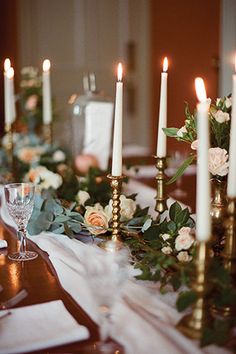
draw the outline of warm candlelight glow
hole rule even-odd
[[[168,68],[168,60],[166,56],[163,61],[163,72],[167,72]]]
[[[207,99],[205,87],[204,80],[201,78],[199,77],[195,79],[195,84],[196,94],[199,101],[202,102],[206,101]]]
[[[235,66],[235,74],[236,72],[236,55],[235,53],[235,58],[234,62]]]
[[[12,79],[14,76],[14,70],[11,66],[7,71],[6,74],[9,79]]]
[[[51,66],[50,61],[51,60],[45,59],[43,62],[43,71],[45,72],[49,71]]]
[[[117,77],[118,81],[122,81],[123,68],[121,63],[118,64],[117,73]]]
[[[6,58],[4,62],[4,71],[6,72],[10,69],[11,65],[11,62],[9,58]]]

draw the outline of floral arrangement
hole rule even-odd
[[[228,167],[229,165],[228,160],[229,142],[231,118],[231,111],[232,105],[231,96],[228,97],[218,98],[213,105],[209,99],[209,115],[208,113],[209,120],[210,138],[209,161],[209,171],[212,176],[222,179],[228,174]],[[174,176],[168,183],[172,183],[173,182],[184,173],[185,169],[196,160],[196,152],[198,147],[197,132],[197,115],[195,110],[194,114],[190,112],[188,104],[185,109],[185,125],[180,128],[164,128],[163,130],[168,137],[172,137],[180,141],[186,142],[191,145],[192,152],[180,167]]]

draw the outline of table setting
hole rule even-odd
[[[14,141],[15,117],[12,100],[14,71],[7,60],[4,69],[6,102],[5,155],[7,162],[2,173],[1,205],[0,210],[1,221],[9,234],[4,240],[5,231],[1,234],[0,253],[3,266],[10,269],[16,268],[14,279],[30,288],[25,271],[38,262],[43,262],[61,288],[63,298],[44,299],[37,304],[36,296],[32,304],[20,297],[16,309],[14,303],[0,310],[0,353],[35,352],[41,350],[60,352],[60,346],[69,345],[75,342],[81,353],[192,353],[229,353],[235,349],[235,234],[235,187],[236,165],[233,157],[235,153],[236,115],[236,79],[233,75],[233,95],[219,99],[213,104],[207,97],[204,82],[200,77],[195,79],[196,91],[199,103],[193,115],[187,108],[185,124],[182,128],[167,128],[167,98],[168,60],[165,56],[161,76],[161,85],[158,134],[154,165],[142,170],[138,178],[132,170],[123,167],[122,142],[123,100],[123,65],[118,63],[114,112],[113,149],[109,166],[107,150],[102,163],[96,156],[87,146],[72,163],[64,150],[55,144],[52,132],[52,119],[53,115],[50,82],[50,60],[44,60],[42,78],[42,111],[43,123],[38,134],[21,137],[20,132]],[[196,174],[196,214],[192,214],[191,208],[168,195],[168,186],[184,174],[189,175]],[[168,164],[166,140],[168,136],[191,144],[192,152],[173,169]],[[211,177],[227,185],[227,199],[222,206],[215,197],[213,214],[210,186]],[[93,133],[92,114],[102,114],[98,109],[86,109],[84,115],[88,114],[87,137]],[[63,302],[64,296],[69,298],[81,312],[69,311]],[[155,188],[145,185],[139,180],[140,176],[152,178]],[[0,280],[3,289],[14,287],[14,281],[4,283]],[[112,128],[108,117],[103,123]],[[107,111],[111,115],[111,102]]]

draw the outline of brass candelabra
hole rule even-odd
[[[158,171],[156,176],[157,186],[157,194],[155,198],[156,200],[155,211],[156,211],[160,214],[167,210],[167,198],[165,192],[165,183],[166,177],[165,172],[164,172],[167,166],[167,162],[166,157],[161,158],[156,156],[155,155],[156,161],[156,167]]]
[[[43,127],[43,134],[44,140],[47,144],[52,145],[53,140],[52,133],[52,123],[48,123],[50,124],[44,124]]]
[[[113,176],[110,174],[107,176],[110,181],[110,183],[112,190],[112,241],[116,242],[117,248],[121,248],[122,246],[122,242],[120,234],[120,216],[121,212],[120,203],[120,198],[122,186],[122,181],[124,178],[124,176]]]
[[[207,246],[206,242],[201,241],[197,247],[196,270],[196,277],[194,282],[192,288],[197,295],[197,300],[193,306],[191,314],[187,315],[177,324],[177,328],[185,335],[190,338],[195,339],[199,339],[201,338],[204,325],[209,321],[209,316],[207,316],[206,309],[205,295],[206,293],[206,281],[207,259]]]

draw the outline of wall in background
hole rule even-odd
[[[227,95],[232,92],[232,76],[235,71],[235,66],[236,44],[236,0],[222,0],[221,9],[221,27],[220,34],[221,32],[220,59],[220,96]]]
[[[107,94],[113,98],[115,94],[116,68],[118,61],[123,60],[125,67],[124,92],[125,100],[124,127],[124,142],[138,144],[146,147],[150,146],[150,88],[149,75],[150,71],[149,62],[149,1],[140,0],[20,0],[18,10],[18,23],[19,59],[21,67],[31,65],[40,68],[44,58],[50,58],[52,65],[52,86],[60,119],[56,125],[56,132],[60,137],[63,143],[70,141],[69,118],[67,101],[72,93],[83,93],[82,82],[84,73],[88,71],[95,71],[98,89],[104,89]],[[67,127],[67,135],[66,130],[63,126]],[[59,133],[63,130],[63,135]]]

